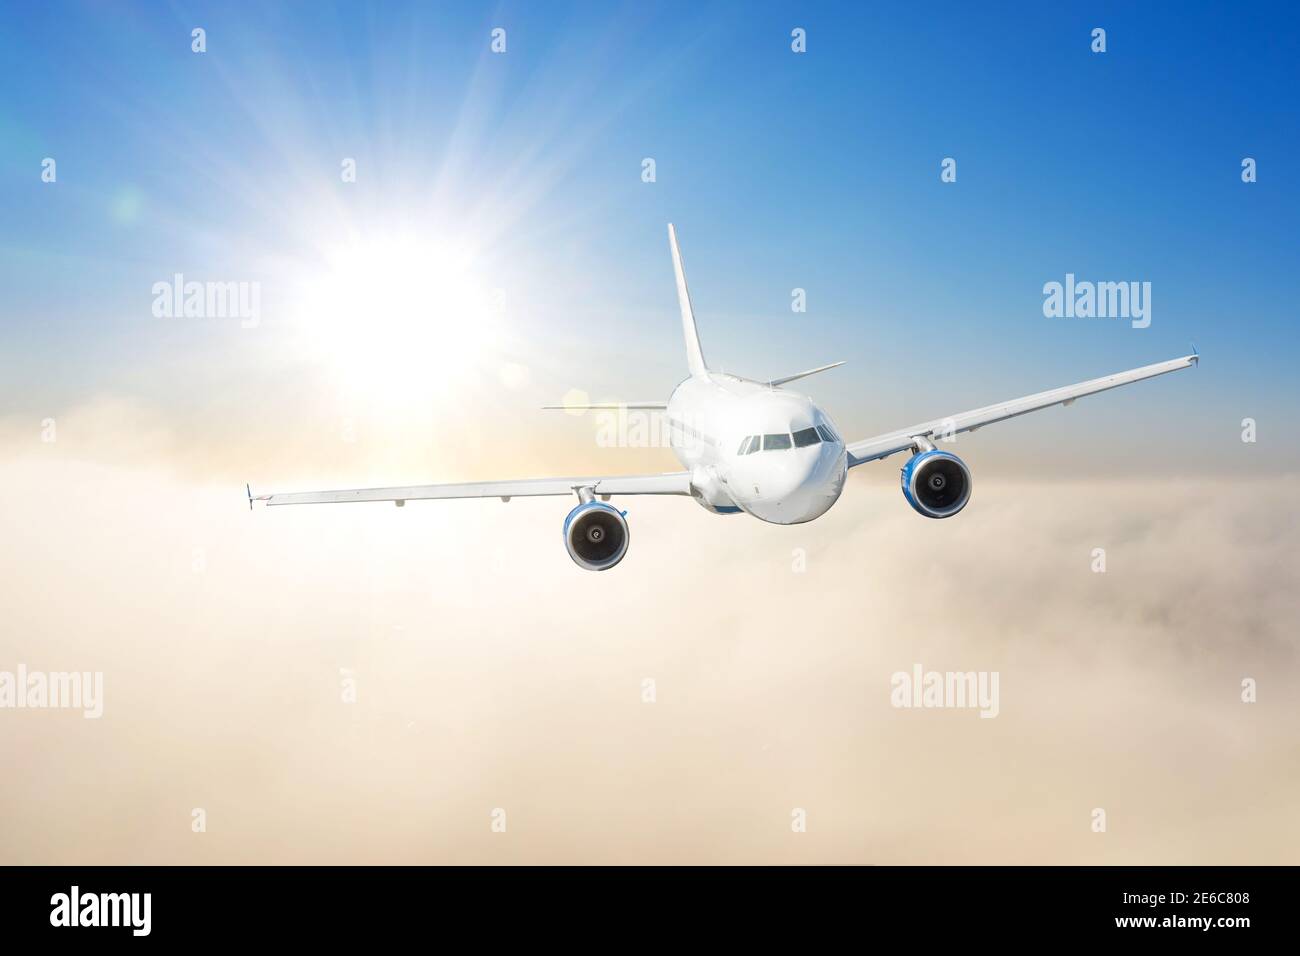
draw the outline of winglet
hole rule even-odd
[[[251,486],[246,482],[246,491],[248,498],[249,507],[251,512],[253,509],[253,497],[251,494]]]
[[[1194,342],[1191,343],[1192,353],[1191,357],[1194,365],[1199,365],[1199,353],[1196,347]]]

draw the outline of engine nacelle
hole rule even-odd
[[[914,455],[902,468],[901,483],[903,494],[913,509],[924,516],[932,518],[946,518],[954,515],[964,508],[970,498],[972,483],[970,471],[962,460],[952,453],[932,448]]]
[[[574,562],[586,570],[599,571],[611,568],[619,563],[625,555],[629,544],[629,529],[624,513],[608,503],[594,500],[577,505],[566,517],[563,531],[566,549]]]

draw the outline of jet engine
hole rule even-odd
[[[970,471],[962,460],[952,453],[931,448],[914,455],[903,467],[901,473],[901,485],[904,496],[913,509],[924,516],[937,519],[951,517],[963,509],[970,498],[972,482]]]
[[[629,544],[629,528],[624,513],[608,503],[592,500],[578,505],[567,516],[564,525],[564,537],[566,549],[574,562],[586,570],[599,571],[614,567],[624,558]]]

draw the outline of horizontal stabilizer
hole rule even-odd
[[[595,410],[617,410],[622,409],[645,410],[664,410],[668,407],[666,402],[623,402],[619,403],[598,403],[545,405],[541,407],[546,410],[561,410],[572,411]]]
[[[769,387],[777,387],[793,381],[807,377],[817,373],[844,365],[845,361],[838,361],[788,376],[772,380],[765,384]]]

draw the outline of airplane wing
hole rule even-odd
[[[498,497],[506,501],[515,496],[560,496],[575,495],[579,489],[588,488],[595,495],[606,497],[612,495],[690,495],[690,472],[679,472],[650,475],[599,477],[546,478],[448,484],[422,485],[275,494],[254,496],[249,492],[250,507],[254,500],[270,505],[392,501],[403,505],[407,500]]]
[[[985,425],[1056,405],[1069,405],[1079,398],[1196,365],[1200,356],[1194,351],[1191,355],[1047,391],[926,422],[846,445],[849,467],[885,458],[898,452],[913,449],[917,437],[933,441],[948,439],[957,433],[973,431]]]

